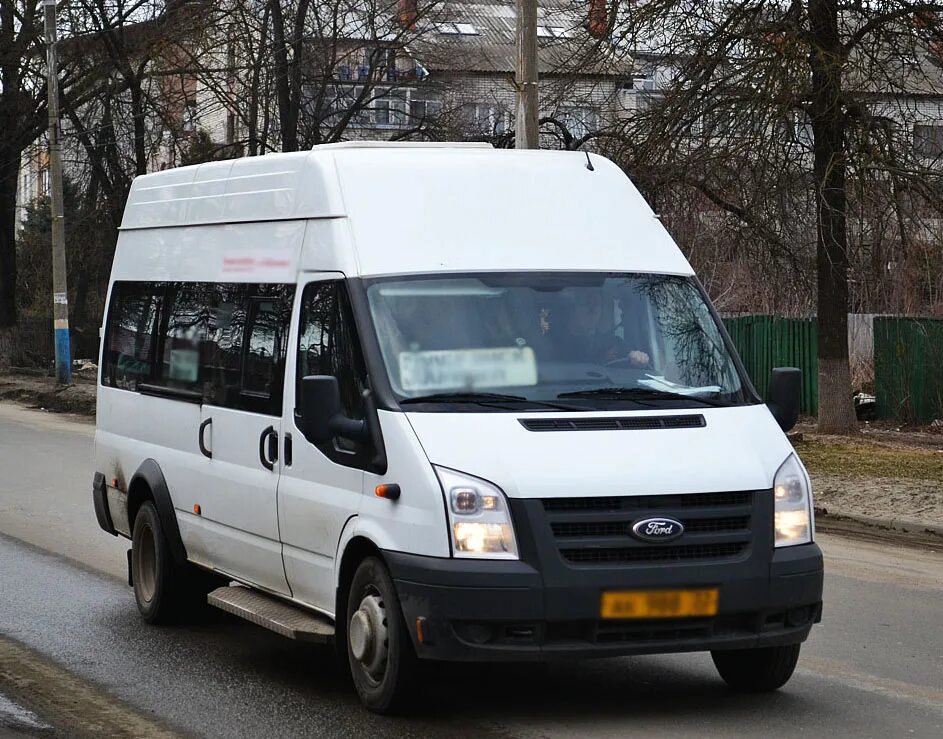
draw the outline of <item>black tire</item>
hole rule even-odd
[[[191,565],[180,566],[174,561],[154,503],[149,500],[143,503],[136,514],[132,536],[132,577],[136,602],[139,612],[147,623],[156,625],[178,623],[187,620],[206,608],[206,594],[215,582],[211,573],[204,573]]]
[[[348,597],[345,636],[347,658],[354,686],[364,706],[374,712],[382,714],[394,713],[408,707],[417,673],[418,662],[405,623],[395,587],[384,564],[375,557],[368,557],[361,562],[352,579]],[[377,628],[381,622],[385,628]]]
[[[786,646],[737,650],[718,650],[711,653],[714,664],[723,680],[732,688],[740,692],[758,693],[774,691],[785,685],[792,675],[798,661],[801,645],[795,644]]]

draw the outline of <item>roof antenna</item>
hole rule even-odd
[[[586,165],[587,169],[591,171],[595,171],[592,163],[590,159],[590,156],[588,151],[584,151],[584,152],[586,156]]]

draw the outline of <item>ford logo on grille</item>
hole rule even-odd
[[[684,531],[684,525],[679,521],[672,518],[646,518],[633,523],[631,530],[633,535],[640,540],[650,542],[665,542],[672,541],[680,537]]]

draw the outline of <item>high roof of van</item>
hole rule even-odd
[[[310,151],[268,155],[201,164],[139,176],[132,184],[121,227],[122,232],[207,225],[348,218],[362,275],[463,268],[478,264],[478,269],[587,269],[692,274],[691,268],[640,194],[621,170],[606,158],[581,152],[494,149],[487,144],[351,142],[316,146]]]

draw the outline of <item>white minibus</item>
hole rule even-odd
[[[344,143],[289,153],[202,164],[140,176],[133,182],[118,239],[104,321],[98,392],[94,507],[102,529],[130,539],[129,579],[145,622],[178,622],[207,602],[293,639],[334,643],[364,705],[377,712],[391,712],[408,700],[420,661],[534,661],[709,650],[723,680],[739,691],[772,691],[788,681],[811,627],[822,618],[823,561],[814,533],[810,478],[784,433],[797,422],[799,370],[773,370],[767,403],[759,398],[692,268],[625,174],[604,157],[578,152],[495,150],[486,145]]]

